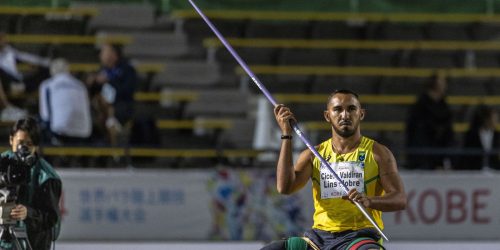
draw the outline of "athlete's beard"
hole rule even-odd
[[[346,138],[350,137],[355,134],[356,128],[352,129],[349,129],[343,130],[337,127],[338,126],[333,126],[334,131],[339,135],[344,138]]]

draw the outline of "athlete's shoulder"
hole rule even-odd
[[[377,162],[384,162],[390,159],[394,159],[393,153],[391,151],[388,147],[376,141],[374,141],[373,146],[373,153],[374,157]]]
[[[330,146],[331,144],[331,138],[329,138],[316,145],[315,147],[317,151],[318,149],[318,151],[322,149],[328,148],[332,147]]]
[[[331,143],[331,139],[328,139],[314,146],[314,147],[317,152],[321,154],[326,152],[324,151],[331,147],[332,146],[327,146]],[[313,152],[309,149],[306,149],[302,151],[299,156],[299,159],[306,159],[312,163],[316,158]]]
[[[362,150],[373,151],[373,147],[375,140],[374,140],[371,138],[365,136],[361,136],[360,141],[358,147],[359,150]]]
[[[372,143],[376,141],[374,138],[364,135],[361,135],[360,137],[361,143]]]

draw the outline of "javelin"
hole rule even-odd
[[[188,0],[193,7],[206,23],[231,54],[245,71],[252,80],[267,98],[273,105],[275,107],[278,105],[276,101],[270,93],[251,70],[248,66],[242,59],[212,23],[197,6],[192,0]],[[289,121],[291,126],[295,132],[304,143],[310,150],[333,175],[337,181],[341,183],[341,185],[346,193],[348,193],[349,189],[341,179],[335,172],[330,165],[317,151],[311,144],[309,140],[303,135],[303,133],[295,122]],[[352,201],[377,230],[386,241],[389,241],[387,237],[371,216],[366,210],[360,203],[356,201]]]

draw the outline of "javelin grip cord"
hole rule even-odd
[[[232,47],[212,23],[197,6],[192,0],[188,0],[189,2],[218,38],[252,80],[271,103],[275,107],[278,105],[276,101],[270,93],[248,66]],[[346,193],[348,193],[349,189],[341,179],[331,167],[329,163],[324,159],[305,136],[296,123],[291,121],[290,124],[295,132],[308,148],[334,176],[336,180],[340,183]],[[362,205],[358,202],[354,201],[353,202],[356,206],[377,230],[386,241],[389,241],[386,235],[382,231],[375,221]]]

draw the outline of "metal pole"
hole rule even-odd
[[[278,105],[276,101],[270,93],[251,70],[227,41],[220,33],[217,29],[192,0],[188,0],[193,7],[206,23],[226,48],[237,61],[244,70],[252,80],[267,98],[275,107]],[[294,131],[305,144],[309,149],[333,175],[337,181],[341,183],[342,186],[346,193],[348,193],[349,189],[341,179],[335,172],[331,167],[329,163],[323,158],[311,144],[309,140],[305,137],[303,133],[295,122],[289,122]],[[377,230],[386,241],[389,241],[387,237],[380,228],[371,216],[361,204],[355,201],[353,201],[358,208]]]

